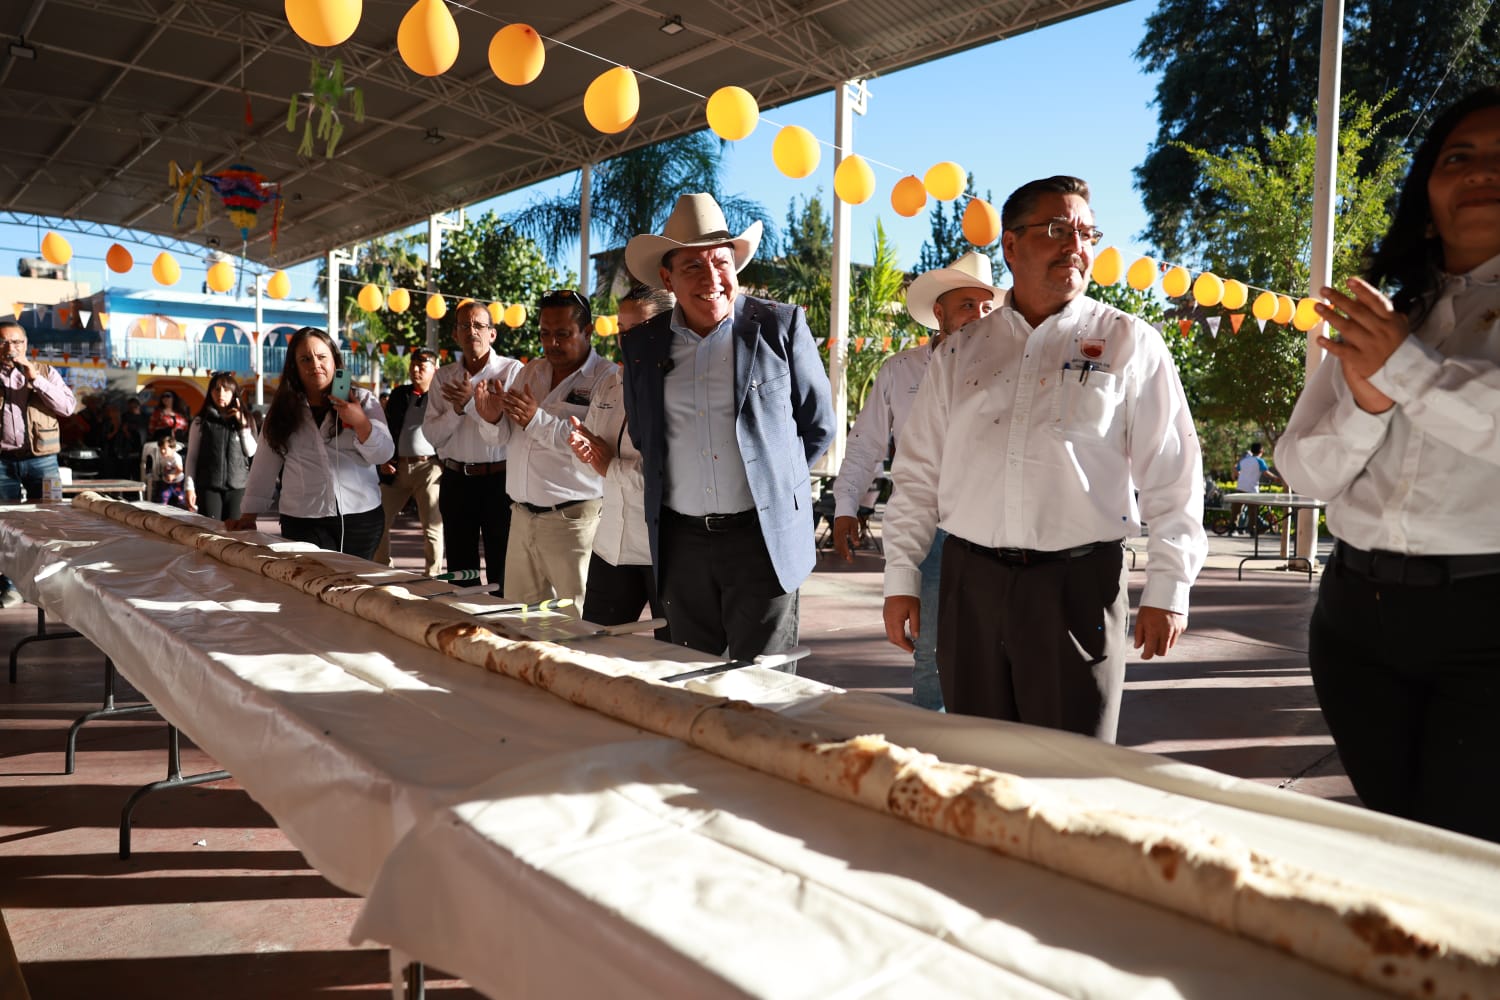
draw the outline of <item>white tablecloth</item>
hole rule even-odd
[[[1364,996],[1368,991],[1285,955],[1171,914],[799,788],[569,705],[551,696],[440,656],[267,580],[217,563],[177,545],[59,505],[0,513],[0,562],[28,596],[99,644],[146,696],[238,778],[317,868],[343,888],[370,897],[353,937],[379,941],[466,978],[490,996],[1028,996],[1163,997]],[[1196,823],[1290,862],[1404,897],[1489,913],[1500,899],[1500,847],[1060,733],[922,711],[880,696],[845,693],[803,679],[754,668],[691,684],[784,710],[836,737],[875,731],[946,758],[1018,773],[1086,802]],[[635,637],[587,641],[627,656],[620,671],[675,673],[691,655]]]

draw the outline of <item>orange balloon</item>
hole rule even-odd
[[[1206,307],[1212,307],[1218,305],[1224,297],[1224,284],[1221,279],[1209,272],[1204,272],[1195,281],[1193,287],[1194,300],[1200,305]]]
[[[872,198],[875,188],[876,180],[873,170],[865,159],[857,155],[849,155],[843,159],[835,170],[834,179],[834,190],[841,200],[852,205],[862,204]]]
[[[170,286],[176,284],[181,276],[180,266],[169,252],[163,251],[157,256],[152,266],[152,275],[161,285]]]
[[[1095,257],[1091,273],[1092,279],[1101,286],[1111,286],[1118,283],[1123,273],[1123,258],[1117,247],[1108,247]]]
[[[351,36],[359,24],[362,14],[362,0],[284,0],[284,10],[288,21],[294,32],[302,39],[312,45],[326,47],[341,44]]]
[[[418,0],[403,17],[398,28],[397,45],[402,59],[413,72],[430,77],[441,75],[452,66],[459,53],[459,36],[456,23],[443,0]]]
[[[634,73],[627,67],[617,66],[601,74],[592,81],[585,92],[583,106],[586,118],[595,129],[606,134],[615,134],[629,128],[634,123],[640,107],[639,89]]]
[[[206,276],[206,282],[210,290],[221,293],[226,292],[233,286],[235,274],[233,266],[228,261],[218,261],[208,268]]]
[[[710,97],[706,106],[706,115],[710,128],[723,139],[733,141],[743,139],[752,134],[759,122],[759,109],[757,103],[748,90],[737,86],[726,86],[718,89]]]
[[[504,316],[504,321],[507,326],[511,328],[518,328],[526,323],[527,312],[524,306],[520,304],[513,304],[507,307]]]
[[[404,313],[410,306],[411,299],[408,289],[398,287],[392,289],[387,298],[386,305],[391,312],[399,314]]]
[[[441,319],[448,311],[446,302],[442,295],[437,293],[433,293],[428,296],[426,307],[426,315],[430,318],[436,320]]]
[[[1296,306],[1294,302],[1290,297],[1281,294],[1277,297],[1278,308],[1273,320],[1279,325],[1285,326],[1290,324],[1294,317]]]
[[[113,272],[122,274],[130,271],[133,267],[134,262],[132,256],[128,250],[117,242],[109,248],[105,258],[107,267]]]
[[[989,202],[978,198],[971,198],[963,214],[961,227],[965,238],[972,244],[979,247],[989,246],[999,239],[1001,222],[999,213]]]
[[[1248,298],[1248,287],[1243,283],[1234,279],[1230,279],[1224,282],[1224,290],[1222,302],[1223,307],[1229,310],[1238,310],[1243,308]]]
[[[272,274],[267,283],[266,292],[272,299],[284,299],[290,294],[291,288],[289,277],[284,270],[278,270]]]
[[[505,26],[495,33],[489,45],[488,56],[489,65],[498,79],[512,86],[524,86],[534,81],[542,72],[545,60],[545,47],[539,34],[529,25],[517,23]]]
[[[505,306],[499,302],[492,302],[487,306],[487,310],[491,318],[493,324],[497,326],[503,323],[505,312]]]
[[[1190,283],[1190,278],[1188,272],[1180,266],[1173,266],[1162,279],[1162,290],[1168,297],[1175,298],[1184,295],[1188,290]]]
[[[1132,263],[1126,274],[1126,280],[1130,287],[1136,290],[1141,291],[1151,287],[1155,282],[1158,274],[1156,262],[1152,258],[1143,256]]]
[[[773,141],[772,153],[773,161],[778,169],[789,178],[798,179],[808,176],[816,170],[822,154],[817,141],[810,131],[800,126],[790,125],[782,128]]]
[[[1276,295],[1268,291],[1259,293],[1252,306],[1252,314],[1256,319],[1264,322],[1273,320],[1278,310],[1278,300]]]
[[[952,161],[942,161],[929,168],[924,177],[924,185],[928,193],[938,200],[949,201],[956,199],[963,192],[966,181],[966,174],[960,165]]]
[[[360,290],[357,297],[358,304],[363,311],[373,313],[380,309],[384,301],[380,288],[373,284],[366,284]]]
[[[60,266],[66,265],[71,259],[73,252],[70,244],[65,238],[54,232],[48,232],[41,241],[41,252],[44,259],[50,263]]]
[[[891,192],[891,205],[898,215],[909,218],[914,217],[925,208],[927,193],[921,179],[913,175],[908,175],[897,182]]]
[[[1297,303],[1292,320],[1293,326],[1301,332],[1306,332],[1321,323],[1322,319],[1315,310],[1315,306],[1320,304],[1319,300],[1312,298],[1303,298]]]

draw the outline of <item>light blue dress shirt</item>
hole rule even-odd
[[[701,337],[685,325],[680,307],[674,307],[670,324],[673,335],[670,357],[672,366],[663,379],[666,422],[666,506],[682,514],[696,515],[737,513],[755,508],[735,429],[736,415],[734,344],[733,328],[745,303],[743,296],[736,296],[731,314],[709,335]]]

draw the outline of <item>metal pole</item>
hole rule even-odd
[[[835,437],[823,461],[824,468],[835,472],[842,464],[847,438],[848,395],[846,375],[849,327],[851,278],[849,247],[851,208],[834,191],[833,216],[829,345],[829,373],[835,422]],[[865,93],[862,81],[849,81],[835,90],[835,169],[852,151],[852,119],[856,110],[863,114]]]
[[[253,350],[254,367],[256,376],[255,389],[255,404],[259,406],[264,404],[265,374],[264,369],[266,335],[264,328],[262,301],[262,284],[260,276],[256,276],[254,284],[255,294],[255,325],[256,335],[254,339]]]
[[[426,287],[429,294],[437,291],[436,275],[440,262],[442,235],[441,216],[435,214],[429,217],[427,282]],[[428,317],[426,321],[426,345],[428,349],[436,350],[439,342],[439,322]]]
[[[1309,295],[1315,297],[1333,281],[1332,272],[1341,80],[1341,57],[1344,15],[1343,0],[1324,0],[1323,9],[1316,136],[1313,224]],[[1298,511],[1296,555],[1311,560],[1315,556],[1318,538],[1316,509]],[[1316,341],[1323,328],[1321,322],[1307,333],[1305,378],[1309,383],[1321,362],[1324,353]]]
[[[327,333],[335,345],[340,344],[339,327],[339,263],[344,257],[338,249],[327,252],[327,269],[328,277],[326,289],[327,297]]]
[[[580,265],[578,290],[585,299],[590,298],[591,275],[590,270],[591,183],[591,164],[586,163],[581,167],[580,184]]]

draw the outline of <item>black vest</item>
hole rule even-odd
[[[223,418],[211,407],[206,407],[197,420],[199,433],[195,468],[191,473],[198,489],[230,490],[245,488],[249,463],[244,451],[237,422]]]

